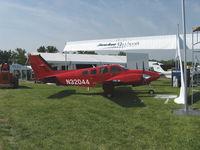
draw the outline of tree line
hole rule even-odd
[[[16,50],[1,50],[0,48],[0,64],[4,63],[13,64],[17,64],[26,65],[27,61],[27,58],[28,54],[25,49],[19,48],[14,49]],[[40,46],[37,50],[37,52],[42,53],[55,53],[59,52],[57,48],[53,46],[49,46],[45,47],[46,46]]]
[[[13,52],[13,50],[1,50],[0,48],[0,64],[4,63],[13,64],[18,64],[25,65],[27,62],[27,55],[28,55],[25,49],[20,48],[16,48]],[[55,53],[59,52],[57,48],[54,46],[40,46],[37,50],[37,52],[42,53]],[[165,60],[158,61],[166,65],[170,65],[175,66],[175,60],[173,59],[169,60],[163,61]],[[92,54],[96,55],[98,54],[94,51],[79,51],[76,53],[81,54]],[[120,56],[126,56],[126,53],[121,51],[117,54]],[[191,65],[191,62],[188,62],[188,65]],[[151,61],[153,61],[152,59]]]
[[[25,56],[26,52],[25,50],[21,48],[18,48],[13,51],[11,50],[6,51],[8,50],[0,50],[0,64],[5,63],[11,64],[15,63],[24,65],[26,63],[27,59],[26,54]]]

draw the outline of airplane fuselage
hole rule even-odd
[[[29,57],[29,61],[31,65],[34,72],[35,78],[36,80],[41,81],[47,83],[55,83],[60,85],[75,86],[92,87],[96,85],[97,83],[101,83],[105,93],[113,93],[114,86],[123,85],[130,85],[137,86],[150,84],[152,81],[157,80],[160,76],[158,73],[150,71],[140,70],[129,70],[119,65],[107,65],[98,67],[82,69],[72,70],[61,71],[53,70],[49,64],[39,55],[30,55]]]
[[[95,86],[96,83],[111,82],[116,86],[119,85],[128,85],[128,84],[137,86],[140,85],[145,85],[150,83],[150,82],[155,80],[159,78],[158,74],[153,72],[142,70],[127,70],[118,65],[108,65],[104,66],[84,69],[65,71],[58,71],[55,75],[56,78],[59,84],[65,85],[80,86],[91,87]],[[146,79],[144,75],[148,76]]]

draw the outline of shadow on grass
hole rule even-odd
[[[31,87],[25,86],[20,86],[16,88],[8,87],[0,87],[0,89],[8,89],[12,90],[17,89],[33,89]]]
[[[74,94],[79,95],[89,95],[87,96],[94,95],[92,96],[97,95],[102,96],[123,107],[144,107],[145,105],[141,101],[139,98],[130,87],[118,87],[120,88],[115,88],[114,96],[110,98],[107,97],[103,94],[105,93],[78,93],[74,90],[64,90],[54,94],[48,97],[48,99],[59,99],[67,97]]]
[[[171,86],[171,83],[163,83],[161,84],[156,84],[152,86],[154,87],[167,87]]]
[[[62,91],[61,91],[52,95],[47,98],[52,99],[59,99],[69,96],[73,94],[76,94],[76,91],[74,90],[64,90]]]
[[[126,108],[135,107],[144,107],[145,105],[140,99],[134,91],[129,87],[119,87],[115,89],[115,92],[114,97],[108,98],[110,100],[114,102],[123,107],[128,107]]]
[[[31,87],[25,86],[20,86],[17,88],[22,89],[33,89]]]

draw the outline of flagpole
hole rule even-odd
[[[183,109],[181,109],[173,110],[172,113],[182,115],[200,115],[200,110],[197,110],[189,109],[188,105],[187,96],[187,62],[186,55],[187,57],[186,52],[186,32],[185,17],[185,0],[182,0],[182,16],[183,32],[183,42],[184,58],[184,83],[183,94],[184,92],[183,99],[185,104]]]
[[[186,31],[185,16],[185,0],[182,0],[182,16],[183,32],[183,42],[184,58],[184,79],[185,83],[184,81],[185,86],[184,91],[184,100],[185,104],[184,107],[184,111],[188,112],[186,111],[188,111],[188,107],[187,94],[187,62],[186,55],[187,57],[186,53],[187,55],[186,46]]]

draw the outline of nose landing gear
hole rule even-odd
[[[148,93],[151,94],[155,94],[155,91],[151,85],[149,84],[150,91],[149,89]]]
[[[153,90],[149,90],[148,93],[151,94],[155,94],[155,91]]]

